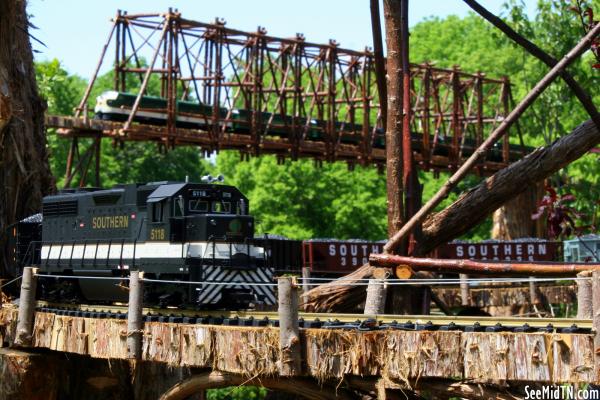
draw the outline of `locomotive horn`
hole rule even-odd
[[[201,181],[207,183],[212,183],[214,179],[211,174],[203,176],[202,175]]]
[[[215,179],[214,177],[214,181],[220,182],[224,182],[224,176],[221,174],[219,174]]]

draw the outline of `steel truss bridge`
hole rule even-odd
[[[185,19],[176,10],[158,14],[117,13],[94,74],[73,117],[47,116],[46,126],[58,128],[59,134],[72,140],[67,166],[66,187],[78,176],[80,185],[84,185],[91,170],[95,170],[97,186],[99,182],[101,138],[111,138],[118,143],[126,141],[156,141],[168,148],[181,145],[197,145],[207,152],[224,149],[238,149],[244,158],[261,154],[275,154],[280,160],[310,157],[318,161],[345,161],[350,165],[375,165],[381,169],[385,166],[384,132],[376,83],[374,55],[370,50],[356,51],[342,48],[333,40],[326,44],[309,43],[300,33],[292,38],[271,37],[261,26],[256,32],[244,32],[226,27],[223,20],[205,23]],[[428,64],[412,64],[411,69],[411,102],[413,109],[411,121],[414,157],[419,167],[428,170],[441,171],[454,169],[486,138],[508,113],[512,101],[509,78],[491,79],[480,73],[465,73],[458,68],[444,69]],[[124,121],[95,120],[92,114],[100,69],[113,51],[113,90],[137,95],[134,105],[120,106],[129,114]],[[475,172],[485,175],[495,172],[528,152],[517,126],[483,158]],[[142,96],[158,96],[164,99],[164,125],[141,123],[136,117],[144,112]],[[181,127],[176,120],[186,113],[178,111],[177,100],[197,101],[205,126]]]

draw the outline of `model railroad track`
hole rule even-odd
[[[381,315],[314,313],[301,312],[299,315],[301,328],[376,330],[390,329],[426,331],[504,332],[590,333],[592,329],[592,321],[588,319],[518,317],[447,316],[443,315]],[[278,314],[272,311],[234,311],[218,310],[214,311],[168,308],[143,308],[144,322],[178,323],[234,326],[279,327]],[[55,303],[40,301],[37,304],[37,311],[72,317],[127,319],[127,305],[82,305]]]

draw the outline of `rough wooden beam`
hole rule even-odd
[[[14,345],[26,347],[31,345],[34,325],[34,320],[36,303],[35,294],[36,296],[37,283],[36,268],[30,267],[25,267],[23,271],[22,281],[19,302],[19,308],[17,326],[17,331]]]
[[[594,271],[592,274],[592,287],[593,317],[594,343],[594,375],[596,383],[600,381],[600,271]]]
[[[511,198],[525,190],[531,185],[544,179],[585,154],[600,142],[600,132],[592,121],[588,120],[575,128],[570,134],[562,137],[550,145],[537,149],[522,159],[503,169],[460,196],[457,200],[445,209],[428,217],[423,224],[423,234],[421,246],[424,253],[465,233],[482,222],[485,218]]]
[[[61,383],[61,369],[60,356],[56,354],[37,354],[11,349],[0,349],[0,400],[31,399],[56,399]]]
[[[577,281],[577,319],[589,319],[593,318],[592,286],[592,280],[591,282],[592,273],[588,271],[584,271],[577,274],[577,278],[582,279]]]
[[[278,280],[278,313],[280,328],[280,359],[279,372],[281,376],[291,376],[300,375],[302,370],[301,346],[298,316],[299,300],[298,289],[295,279],[291,277],[280,277]]]
[[[600,271],[600,264],[536,263],[513,262],[503,261],[480,261],[465,259],[460,259],[456,260],[450,259],[419,258],[400,256],[388,254],[371,254],[369,260],[372,265],[390,268],[396,266],[402,266],[407,265],[415,271],[423,271],[453,273],[462,273],[484,275],[511,275],[540,276],[546,275],[555,276],[573,276],[582,271]]]
[[[322,386],[312,379],[294,378],[273,378],[269,377],[253,378],[248,379],[246,376],[213,371],[196,375],[174,386],[161,396],[159,400],[183,400],[203,389],[219,388],[223,387],[245,385],[254,385],[298,395],[311,400],[353,399],[344,389],[338,389],[324,385]]]
[[[401,13],[399,0],[383,0],[387,55],[386,79],[387,83],[387,110],[380,111],[387,114],[386,127],[386,177],[388,220],[388,236],[391,237],[402,228],[404,220],[403,169],[402,127],[403,121],[403,93],[401,55]]]
[[[383,126],[387,127],[386,123],[387,119],[387,95],[385,63],[385,59],[383,55],[383,44],[381,28],[381,22],[379,6],[379,0],[370,0],[371,25],[373,38],[373,51],[375,66],[376,80],[380,104],[380,109],[384,111],[381,114]]]
[[[138,271],[130,271],[129,292],[127,338],[128,357],[137,360],[141,359],[142,353],[142,348],[143,318],[142,314],[143,302],[143,284],[142,277],[143,273]]]
[[[383,314],[385,309],[385,303],[387,290],[386,289],[385,281],[382,279],[370,279],[367,288],[366,302],[365,303],[364,314],[369,315],[374,315]]]

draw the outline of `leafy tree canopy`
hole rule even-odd
[[[102,182],[105,187],[121,182],[185,179],[186,174],[194,181],[207,172],[225,174],[227,184],[237,185],[250,199],[251,212],[258,218],[258,233],[273,233],[299,239],[321,237],[383,239],[386,232],[386,209],[385,176],[377,174],[375,168],[359,168],[349,172],[343,163],[327,164],[318,169],[309,159],[278,165],[274,156],[262,156],[243,163],[235,152],[223,151],[217,157],[215,166],[204,160],[196,147],[184,147],[166,152],[158,151],[157,145],[146,143],[126,143],[115,147],[105,144],[102,149]],[[484,71],[490,77],[509,76],[514,97],[517,102],[549,69],[522,50],[480,17],[472,14],[466,17],[430,18],[415,25],[411,30],[411,62],[429,61],[440,67],[459,65],[466,72]],[[539,0],[537,13],[533,18],[526,15],[523,2],[511,0],[505,6],[504,19],[518,31],[558,59],[577,42],[583,33],[579,20],[569,7],[572,3],[558,0]],[[567,133],[588,117],[564,83],[557,80],[518,122],[528,145],[544,145]],[[56,60],[36,63],[39,89],[48,102],[48,113],[69,115],[77,105],[87,84],[84,79],[70,74]],[[575,207],[593,217],[600,192],[597,155],[589,155],[566,168],[553,179],[556,186],[569,186],[568,191],[575,194]],[[600,104],[600,94],[592,89],[598,86],[598,73],[591,68],[594,60],[591,54],[587,54],[568,69],[584,87],[588,88],[596,104]],[[60,184],[65,168],[68,142],[49,131],[52,169]],[[420,177],[424,187],[423,200],[430,198],[444,181],[446,174],[437,179],[430,173],[420,171]],[[89,105],[92,109],[96,95],[114,86],[114,74],[110,72],[98,78]],[[446,205],[480,179],[471,175],[441,206]],[[489,221],[466,236],[474,240],[489,237]],[[151,81],[149,89],[152,94],[158,93],[159,81]],[[130,76],[127,85],[134,89],[139,83],[135,76]],[[589,2],[596,11],[600,10],[600,0]]]

